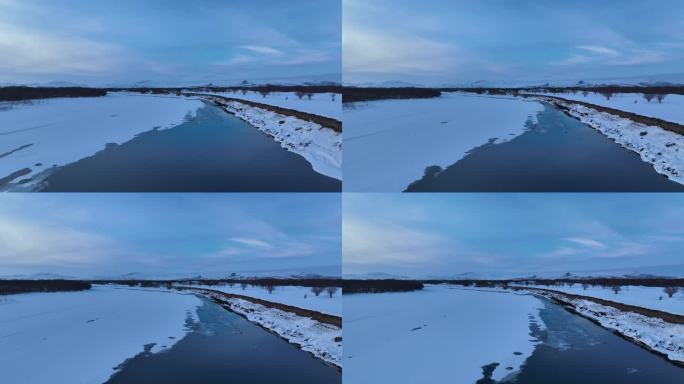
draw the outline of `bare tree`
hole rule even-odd
[[[262,90],[258,92],[262,95],[262,98],[264,98],[269,95],[270,92],[267,90]]]
[[[622,289],[623,288],[619,285],[615,285],[611,286],[611,288],[615,294],[618,294]]]
[[[299,91],[294,93],[296,94],[295,95],[300,99],[301,99],[305,96],[305,92]]]
[[[651,102],[654,97],[654,95],[653,94],[645,93],[643,95],[644,99],[648,102]]]
[[[658,103],[662,103],[662,102],[667,95],[665,94],[658,94],[655,96],[658,102]]]
[[[582,283],[582,286],[583,290],[588,290],[586,289],[590,286],[586,283]]]
[[[266,284],[264,288],[269,292],[269,295],[270,293],[271,295],[275,288],[273,285],[268,284],[267,286]]]
[[[328,294],[330,298],[332,298],[334,294],[338,291],[338,287],[332,286],[330,286],[325,289]]]
[[[244,290],[245,290],[248,285],[248,284],[243,282],[243,283],[240,284],[241,289]]]
[[[309,99],[307,100],[311,100],[314,94],[310,92],[308,92],[307,91],[306,96]]]
[[[613,94],[613,92],[609,91],[604,91],[600,93],[608,100],[610,100],[612,98]]]
[[[335,102],[336,98],[336,94],[335,93],[331,93],[331,97],[333,102]]]
[[[319,296],[324,290],[324,288],[322,287],[312,287],[311,290],[315,295],[315,296]]]
[[[665,287],[663,291],[667,294],[669,298],[672,298],[674,294],[678,292],[679,288],[677,287],[671,286],[667,286],[669,287]]]

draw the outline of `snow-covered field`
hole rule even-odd
[[[482,366],[497,362],[501,364],[493,371],[493,379],[498,380],[518,370],[533,351],[537,343],[530,335],[530,322],[534,322],[545,328],[539,317],[539,311],[543,306],[542,301],[534,296],[506,291],[468,289],[452,286],[428,286],[424,290],[403,293],[361,294],[345,295],[344,300],[344,364],[343,381],[356,384],[369,383],[432,383],[445,382],[466,384],[475,382],[482,377]]]
[[[265,109],[249,106],[245,104],[233,101],[226,101],[219,98],[213,98],[215,102],[223,106],[226,110],[265,133],[271,136],[285,148],[304,157],[312,166],[316,172],[342,181],[342,134],[313,122],[302,120],[293,116],[282,115]]]
[[[657,318],[653,318],[630,312],[625,312],[610,306],[605,306],[588,300],[570,299],[562,294],[546,292],[544,296],[556,298],[571,305],[578,313],[597,321],[604,327],[615,331],[626,337],[651,349],[665,355],[672,360],[684,363],[684,325],[669,323]]]
[[[232,92],[204,93],[207,94],[246,100],[281,107],[332,118],[342,122],[342,107],[340,94],[326,93],[314,93],[310,100],[306,95],[300,99],[294,92],[276,92],[263,96],[257,92],[248,92],[244,94],[240,91]]]
[[[540,93],[540,94],[559,97],[570,100],[581,101],[597,105],[620,110],[637,114],[644,116],[657,118],[675,123],[684,124],[684,95],[669,94],[660,102],[654,97],[649,103],[641,93],[619,93],[615,94],[609,99],[600,94],[591,92],[585,96],[581,91],[575,93]]]
[[[403,191],[409,184],[423,177],[426,167],[434,165],[445,167],[453,164],[465,156],[469,151],[494,139],[498,142],[505,142],[526,131],[526,121],[535,121],[537,113],[544,109],[540,102],[514,98],[492,97],[458,93],[449,93],[433,99],[386,100],[352,103],[344,107],[345,156],[344,163],[345,177],[343,189],[347,191]]]
[[[631,286],[622,286],[620,291],[616,294],[611,287],[588,286],[586,290],[579,284],[575,284],[571,287],[566,285],[560,286],[538,286],[530,285],[529,287],[548,289],[573,294],[603,299],[621,303],[680,315],[684,315],[684,287],[671,298],[664,292],[663,288],[657,287]]]
[[[95,286],[90,290],[78,292],[36,293],[10,295],[0,299],[0,383],[70,383],[79,384],[104,382],[115,372],[115,368],[126,360],[144,351],[144,345],[155,343],[150,352],[158,352],[171,346],[187,333],[185,322],[188,317],[197,320],[196,309],[203,303],[194,294],[138,288]]]
[[[248,286],[243,290],[239,284],[235,284],[232,288],[228,285],[213,286],[201,285],[186,285],[182,284],[178,286],[210,289],[229,293],[252,297],[264,300],[297,307],[337,316],[342,316],[342,300],[341,289],[334,293],[332,299],[326,291],[317,296],[313,293],[310,287],[296,286],[276,286],[271,294],[264,288],[253,286]]]
[[[612,139],[618,144],[627,149],[638,153],[643,161],[651,164],[658,173],[668,176],[672,180],[684,185],[684,136],[655,126],[649,126],[621,117],[582,106],[574,103],[539,97],[552,103],[566,107],[569,114],[574,117]]]
[[[171,127],[181,123],[204,104],[196,98],[122,93],[110,93],[106,96],[91,98],[65,98],[37,100],[25,105],[20,104],[8,109],[0,109],[0,156],[24,146],[31,145],[0,158],[0,179],[24,168],[30,168],[33,172],[22,178],[28,178],[55,165],[61,166],[74,162],[104,149],[106,144],[113,143],[121,144],[132,139],[135,135],[157,127],[161,129]]]
[[[243,315],[250,321],[270,330],[291,343],[298,345],[302,349],[327,362],[341,367],[342,347],[342,329],[332,325],[319,322],[308,317],[299,316],[293,313],[271,308],[242,299],[225,298],[216,294],[201,292],[207,296],[215,298],[227,304],[233,311]]]

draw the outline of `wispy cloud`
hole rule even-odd
[[[343,72],[348,73],[360,72],[359,73],[433,74],[456,69],[456,50],[454,46],[427,38],[404,33],[394,33],[352,24],[346,24],[343,33]]]
[[[579,46],[576,48],[583,50],[596,54],[602,55],[613,56],[618,56],[622,55],[616,50],[604,46],[600,46],[582,45],[584,46]]]
[[[52,74],[65,72],[105,73],[114,71],[119,67],[123,53],[122,49],[114,45],[69,34],[47,33],[16,27],[6,24],[0,24],[0,71],[19,73]]]
[[[100,262],[113,246],[112,240],[99,234],[95,234],[61,225],[53,224],[45,224],[38,221],[28,221],[14,217],[0,216],[0,265],[11,266],[30,266],[53,267],[65,264],[80,265],[94,264]]]
[[[345,218],[343,224],[343,255],[344,263],[350,265],[366,264],[413,265],[433,263],[444,256],[449,252],[448,241],[439,235],[388,222],[376,223],[359,219]]]
[[[600,249],[604,249],[608,247],[605,243],[589,238],[571,237],[563,239],[570,242],[588,247]]]
[[[233,242],[248,246],[253,247],[268,249],[272,249],[273,247],[271,244],[266,241],[260,239],[252,238],[231,238],[230,241]]]
[[[268,46],[246,45],[238,47],[240,48],[255,53],[271,56],[283,56],[286,54],[282,51]]]

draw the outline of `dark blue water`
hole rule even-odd
[[[121,145],[112,145],[92,156],[63,167],[47,177],[45,191],[98,192],[180,192],[193,191],[220,192],[239,191],[244,192],[299,191],[341,191],[340,181],[315,172],[310,164],[302,157],[284,149],[274,140],[243,121],[210,104],[206,104],[197,113],[195,117],[171,129],[148,131]]]
[[[193,330],[167,351],[154,354],[142,353],[126,362],[122,367],[108,382],[112,384],[157,383],[194,383],[211,384],[215,383],[266,384],[270,383],[289,384],[314,384],[341,383],[341,372],[241,317],[204,298],[204,304],[198,311],[199,322],[187,324]]]
[[[588,320],[569,312],[554,303],[546,302],[540,316],[548,329],[542,331],[537,328],[532,327],[532,336],[543,341],[528,359],[516,376],[503,381],[520,384],[604,384],[608,383],[625,384],[684,384],[684,368],[675,365],[664,358],[642,348],[631,342],[626,340]]]
[[[436,166],[428,167],[423,178],[411,184],[405,191],[412,192],[443,191],[502,192],[568,192],[581,191],[592,192],[615,191],[684,191],[684,186],[674,182],[657,173],[650,164],[641,161],[639,155],[621,147],[597,131],[569,116],[555,107],[545,105],[545,110],[537,115],[537,123],[529,123],[526,132],[510,141],[499,144],[490,143],[472,150],[467,156],[445,169]]]

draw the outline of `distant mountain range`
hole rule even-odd
[[[332,73],[328,74],[297,76],[282,78],[264,78],[237,80],[233,79],[229,80],[216,79],[206,80],[172,81],[148,80],[143,80],[131,82],[114,82],[105,84],[91,85],[66,81],[54,81],[42,83],[37,82],[29,83],[0,83],[0,87],[13,86],[46,87],[90,87],[113,88],[165,88],[215,86],[221,87],[240,86],[255,86],[268,84],[287,86],[341,85],[341,73]]]
[[[658,75],[610,78],[552,80],[481,80],[468,82],[446,83],[435,85],[427,85],[396,80],[380,82],[350,83],[345,83],[344,86],[389,88],[412,87],[443,88],[523,88],[546,87],[585,87],[610,86],[661,86],[684,85],[684,73],[659,74]]]
[[[189,273],[153,273],[131,272],[122,274],[79,276],[70,276],[52,273],[18,274],[0,276],[0,279],[16,279],[37,280],[60,279],[75,280],[79,279],[90,280],[169,280],[192,279],[224,279],[228,278],[237,279],[268,278],[297,279],[336,278],[340,278],[341,266],[320,266],[296,269],[298,270],[289,269],[253,271],[245,271],[237,273],[225,272]]]
[[[657,278],[684,278],[684,264],[677,264],[673,265],[657,266],[608,270],[561,272],[515,273],[504,274],[500,273],[488,273],[468,272],[449,274],[428,275],[419,277],[412,277],[382,272],[375,272],[360,274],[343,274],[344,279],[362,279],[366,280],[377,279],[400,279],[404,280],[408,279],[427,280],[494,280],[517,279],[560,279],[611,278],[638,278],[642,279]]]

